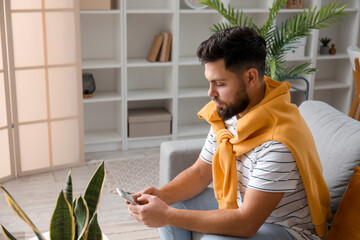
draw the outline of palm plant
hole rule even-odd
[[[328,28],[332,24],[338,23],[337,18],[345,14],[344,9],[348,6],[337,3],[331,3],[322,7],[318,11],[316,6],[300,12],[295,16],[286,20],[279,25],[273,24],[281,8],[286,4],[287,0],[275,0],[269,10],[269,16],[266,22],[260,27],[255,24],[250,17],[244,15],[242,10],[233,8],[229,3],[227,7],[219,0],[200,0],[200,3],[214,9],[228,21],[213,25],[212,31],[216,32],[222,29],[237,26],[243,26],[252,27],[266,40],[267,48],[266,67],[265,74],[270,77],[279,81],[296,76],[307,74],[312,74],[318,70],[310,67],[311,61],[295,66],[285,66],[285,53],[295,47],[291,44],[297,43],[300,39],[309,35],[311,30],[316,29]]]
[[[58,239],[67,240],[78,240],[103,239],[103,235],[99,226],[97,219],[97,207],[103,187],[106,175],[103,161],[98,167],[90,180],[83,196],[78,197],[73,199],[72,184],[71,169],[69,172],[66,183],[65,189],[61,191],[58,197],[55,209],[52,216],[50,226],[50,239],[54,240]],[[44,235],[40,232],[6,189],[0,185],[0,189],[2,189],[5,195],[7,202],[13,209],[18,216],[30,226],[39,240],[45,240]],[[4,235],[7,240],[17,240],[3,225],[1,225],[1,229]]]

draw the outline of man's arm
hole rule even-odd
[[[196,196],[202,192],[212,181],[212,165],[205,162],[199,157],[195,163],[190,167],[182,172],[177,176],[168,184],[167,184],[160,189],[163,199],[169,205],[189,199]]]
[[[212,165],[205,162],[199,157],[195,163],[190,167],[185,170],[178,175],[169,183],[165,185],[159,190],[152,187],[148,188],[141,192],[132,196],[136,199],[142,195],[140,194],[148,194],[157,196],[169,205],[189,199],[201,193],[212,181]]]
[[[130,214],[139,221],[151,227],[160,227],[170,225],[189,230],[205,233],[225,235],[241,237],[250,237],[254,235],[272,212],[280,201],[284,193],[280,193],[264,192],[248,188],[245,195],[243,203],[239,209],[228,209],[204,211],[192,210],[184,210],[172,208],[167,205],[155,196],[147,195],[139,197],[148,204],[142,205],[129,205]]]

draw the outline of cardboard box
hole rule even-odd
[[[80,0],[80,10],[110,10],[111,8],[111,0]]]
[[[304,7],[304,0],[288,0],[286,4],[286,8],[289,9],[303,9]]]
[[[152,136],[171,135],[171,115],[168,111],[163,108],[143,108],[141,109],[130,109],[128,112],[128,137],[141,137]]]

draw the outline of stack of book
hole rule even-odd
[[[156,35],[155,35],[154,39],[150,48],[146,59],[150,62],[157,62],[155,61],[162,62],[166,62],[170,61],[171,55],[172,35],[170,32],[163,31]]]

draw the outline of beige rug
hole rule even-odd
[[[105,167],[107,174],[107,178],[105,182],[105,186],[111,191],[109,192],[116,193],[116,187],[120,188],[126,191],[134,193],[140,191],[149,186],[158,187],[159,183],[159,154],[152,154],[148,156],[141,155],[139,156],[133,156],[126,159],[117,159],[105,160]]]

